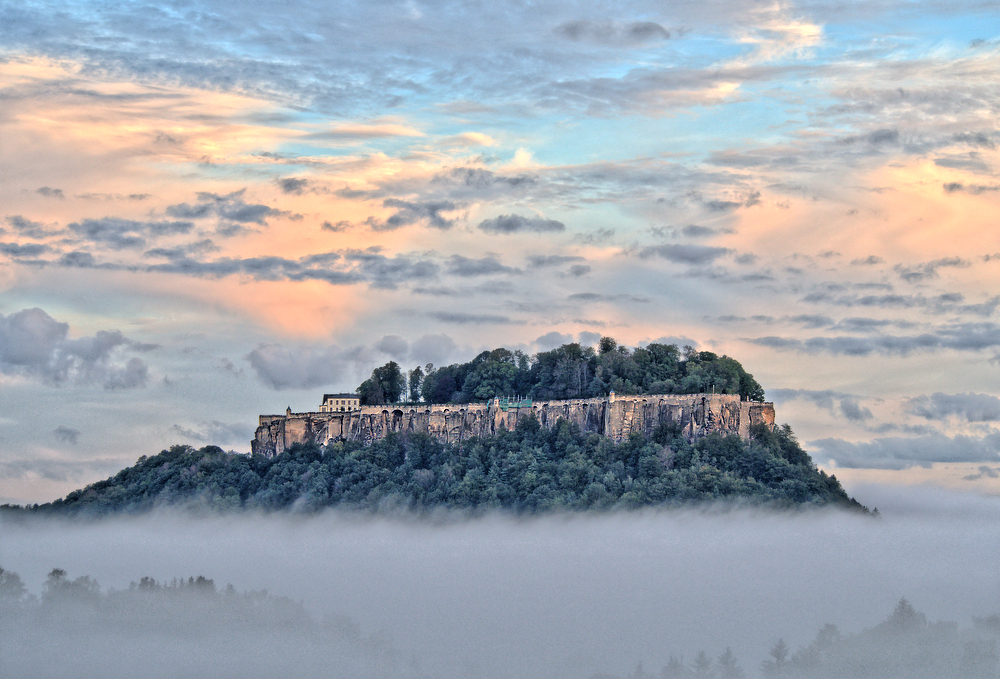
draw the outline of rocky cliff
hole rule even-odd
[[[322,445],[339,440],[360,440],[367,443],[380,439],[390,432],[425,432],[445,442],[459,442],[467,438],[491,436],[505,429],[513,429],[521,418],[535,416],[542,426],[551,427],[561,418],[577,423],[582,431],[596,433],[620,442],[634,432],[649,436],[660,423],[676,424],[690,441],[714,432],[747,438],[752,424],[775,425],[774,404],[742,401],[738,395],[702,394],[670,395],[613,396],[602,398],[506,404],[497,399],[488,403],[417,405],[364,406],[352,412],[319,412],[261,415],[251,448],[254,453],[277,455],[296,442],[315,442]]]

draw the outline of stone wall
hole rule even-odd
[[[602,398],[535,402],[528,406],[502,407],[497,399],[488,403],[366,406],[352,412],[331,412],[287,413],[283,415],[261,415],[251,449],[254,453],[277,455],[296,442],[313,441],[322,445],[339,440],[360,440],[367,445],[391,432],[424,432],[444,442],[458,442],[472,437],[493,435],[500,431],[513,429],[521,418],[535,416],[543,426],[551,427],[561,418],[577,423],[582,431],[597,433],[617,441],[626,440],[633,431],[649,436],[660,423],[675,423],[691,441],[714,432],[748,438],[751,425],[761,423],[773,427],[775,420],[774,404],[742,401],[738,395],[690,394],[671,395],[614,396]]]

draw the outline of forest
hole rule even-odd
[[[536,418],[526,418],[512,431],[447,445],[424,434],[393,434],[368,446],[356,441],[337,441],[325,447],[300,443],[274,457],[226,452],[214,445],[196,449],[180,444],[138,461],[114,476],[75,491],[54,502],[22,508],[7,506],[7,511],[91,516],[119,512],[138,512],[179,503],[218,510],[249,510],[313,512],[332,507],[371,512],[428,512],[445,509],[477,514],[493,510],[527,514],[556,511],[613,510],[719,501],[786,507],[832,505],[860,511],[868,510],[848,496],[835,477],[817,469],[788,426],[772,429],[762,425],[753,427],[749,439],[711,435],[691,444],[676,427],[660,425],[649,440],[637,434],[619,444],[596,434],[582,434],[577,425],[561,420],[552,428],[541,427]]]
[[[520,396],[538,400],[554,400],[605,396],[611,391],[621,394],[669,394],[708,393],[739,394],[743,400],[764,401],[764,390],[739,362],[732,358],[686,346],[681,349],[675,344],[652,343],[632,350],[608,336],[601,338],[597,348],[572,343],[530,356],[522,352],[499,348],[481,353],[469,362],[438,367],[429,364],[406,372],[393,360],[379,367],[356,389],[364,405],[402,402],[461,403],[487,400],[497,396]]]
[[[426,677],[418,657],[405,658],[388,634],[378,631],[366,635],[349,617],[330,615],[319,621],[299,602],[263,591],[238,592],[232,585],[217,589],[213,580],[202,576],[159,581],[145,576],[121,590],[104,589],[90,576],[71,577],[63,568],[51,569],[38,597],[29,593],[18,573],[0,568],[0,635],[4,640],[3,670],[6,677],[62,676],[66,674],[111,677],[142,676],[328,676],[332,667],[342,677]],[[831,622],[821,626],[812,642],[794,651],[779,637],[762,662],[745,667],[728,646],[711,655],[703,649],[687,661],[668,646],[652,653],[660,656],[659,668],[638,666],[620,674],[581,674],[579,679],[743,679],[747,677],[802,679],[991,679],[998,676],[1000,616],[973,617],[972,627],[961,628],[955,622],[931,622],[904,598],[884,621],[853,634],[843,633]]]

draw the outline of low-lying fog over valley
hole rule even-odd
[[[403,677],[564,678],[680,676],[677,663],[697,677],[700,651],[703,677],[781,675],[773,650],[787,645],[785,676],[798,676],[787,662],[805,662],[807,646],[822,656],[833,623],[842,642],[837,653],[856,652],[877,637],[941,658],[936,676],[996,676],[1000,580],[996,568],[1000,531],[1000,501],[927,489],[867,486],[848,489],[866,504],[880,508],[881,518],[833,510],[783,513],[715,507],[686,510],[572,514],[527,518],[493,515],[472,519],[443,514],[427,519],[329,512],[305,516],[284,513],[194,516],[182,511],[115,517],[92,522],[36,518],[1,520],[0,564],[5,576],[2,669],[4,677],[77,676]],[[14,603],[12,573],[28,591]],[[931,655],[909,677],[933,671]],[[728,649],[736,665],[721,663]]]

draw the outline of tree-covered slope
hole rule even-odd
[[[650,441],[638,435],[618,444],[595,434],[585,435],[565,420],[548,430],[529,418],[512,431],[455,445],[444,444],[428,436],[394,434],[367,447],[352,441],[334,443],[327,447],[296,445],[274,458],[227,453],[212,445],[196,450],[188,446],[174,446],[154,456],[140,458],[134,466],[49,504],[32,507],[33,511],[66,514],[99,514],[122,511],[138,511],[179,503],[193,503],[211,508],[315,511],[329,506],[371,511],[427,511],[444,508],[478,512],[495,509],[524,513],[558,510],[598,510],[670,505],[700,501],[733,500],[785,507],[799,505],[834,505],[865,510],[845,493],[836,478],[818,470],[787,427],[773,431],[757,426],[749,438],[711,436],[692,444],[669,427],[661,426]]]

